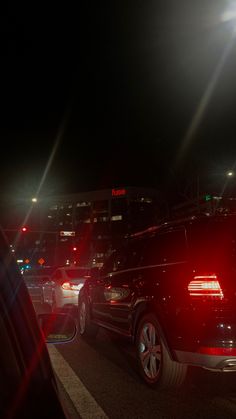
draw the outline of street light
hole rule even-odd
[[[223,23],[227,23],[228,26],[229,24],[232,29],[234,36],[236,33],[236,1],[232,1],[227,9],[223,12],[221,16],[221,20]]]
[[[228,177],[232,177],[234,174],[234,172],[232,171],[228,171],[227,174]]]
[[[221,16],[221,20],[222,22],[226,22],[234,20],[236,20],[236,4],[235,0],[234,2],[232,1],[229,7],[223,12]]]
[[[37,198],[35,197],[33,197],[32,200],[33,203],[36,203],[37,202]]]

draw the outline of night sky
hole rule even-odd
[[[151,1],[147,0],[119,1],[94,1],[78,2],[77,6],[64,2],[63,6],[47,6],[34,2],[31,7],[22,5],[10,6],[0,15],[1,41],[1,119],[0,130],[2,149],[1,167],[2,193],[14,196],[33,196],[38,189],[52,152],[56,152],[39,191],[41,195],[70,193],[119,186],[146,186],[158,188],[164,196],[173,193],[190,193],[196,178],[200,178],[200,186],[205,183],[222,184],[225,171],[233,167],[236,160],[236,41],[232,37],[235,22],[222,18],[223,14],[233,2],[213,0],[209,1],[177,0]],[[192,123],[195,128],[188,137]],[[200,115],[197,122],[192,118]]]

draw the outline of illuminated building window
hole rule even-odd
[[[146,197],[137,197],[136,199],[132,199],[131,203],[132,202],[136,202],[137,204],[137,202],[141,203],[139,202],[146,203],[151,203],[153,202],[152,198]]]
[[[49,209],[52,210],[57,210],[58,208],[58,206],[56,205],[51,206]]]
[[[82,207],[91,206],[91,202],[80,202],[75,205],[78,207]]]
[[[119,221],[123,219],[122,215],[115,215],[111,217],[111,220],[114,221]]]
[[[97,258],[102,258],[104,255],[104,253],[96,253],[95,256]]]
[[[99,221],[102,222],[107,222],[109,219],[109,217],[99,217]]]

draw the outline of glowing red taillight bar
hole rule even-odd
[[[190,296],[195,297],[205,297],[203,296],[212,297],[217,297],[222,299],[224,297],[218,278],[217,280],[217,275],[213,274],[209,274],[211,275],[200,275],[194,276],[194,278],[188,285],[188,289]]]
[[[197,352],[201,354],[212,355],[221,356],[219,355],[226,356],[236,356],[236,348],[234,347],[205,347],[201,346],[203,347],[198,348]]]

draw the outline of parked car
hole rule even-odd
[[[26,418],[68,418],[59,396],[56,380],[53,372],[45,341],[45,337],[49,342],[57,343],[59,334],[61,343],[73,339],[76,330],[74,320],[67,315],[59,314],[40,314],[37,319],[33,305],[22,276],[1,232],[0,233],[0,332],[1,338],[0,361],[1,372],[0,385],[0,417],[10,419],[15,418],[19,419]],[[39,329],[40,324],[44,333]]]
[[[135,345],[139,370],[146,383],[152,386],[166,387],[179,386],[184,382],[189,364],[210,370],[223,372],[236,371],[236,215],[220,215],[193,217],[166,223],[133,235],[122,248],[112,254],[106,262],[100,272],[95,272],[85,284],[79,296],[79,328],[81,336],[95,336],[99,326],[131,339]]]
[[[77,308],[78,304],[78,295],[81,289],[85,282],[90,276],[90,269],[85,267],[80,267],[72,265],[72,266],[57,267],[52,274],[48,280],[43,282],[42,286],[43,290],[44,301],[50,303],[52,306],[52,310],[64,310]]]
[[[24,278],[35,308],[36,312],[44,312],[48,310],[53,312],[54,311],[72,309],[78,306],[78,294],[86,279],[90,274],[90,269],[88,268],[80,267],[72,265],[73,266],[43,267],[35,269],[32,269],[24,273]]]

